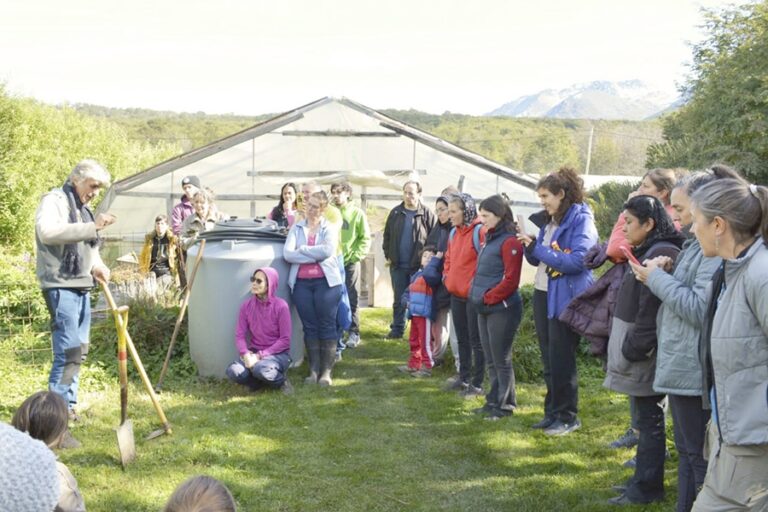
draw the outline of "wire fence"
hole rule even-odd
[[[0,370],[3,374],[9,369],[3,365],[10,361],[26,367],[49,364],[52,358],[51,345],[51,321],[40,289],[34,281],[0,281]],[[110,289],[118,304],[130,302],[134,300],[151,300],[161,305],[165,305],[175,299],[176,295],[167,296],[168,290],[157,282],[153,275],[139,279],[129,279],[123,282],[110,284]],[[99,291],[95,290],[92,294],[92,322],[97,322],[106,318],[109,313],[105,300]]]
[[[51,359],[50,336],[50,321],[40,289],[31,282],[14,281],[0,282],[0,361],[7,362],[12,360],[25,366],[37,366],[48,363]]]

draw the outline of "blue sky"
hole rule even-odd
[[[10,92],[50,103],[91,103],[109,106],[212,113],[260,114],[285,111],[326,96],[345,96],[374,108],[412,108],[434,113],[448,111],[478,115],[525,94],[597,80],[639,79],[669,92],[683,79],[691,54],[690,43],[702,40],[700,7],[721,7],[729,3],[719,0],[472,0],[324,0],[203,0],[69,0],[0,0],[0,78]]]

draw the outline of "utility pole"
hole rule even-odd
[[[593,143],[594,127],[595,126],[591,125],[588,143],[586,162],[584,175],[589,175],[589,173],[591,158],[592,147]]]

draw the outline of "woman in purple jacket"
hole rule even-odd
[[[582,426],[577,416],[578,392],[576,354],[580,336],[557,318],[571,300],[593,283],[592,272],[583,265],[584,255],[598,240],[593,214],[585,202],[583,181],[572,168],[564,167],[556,172],[548,174],[538,182],[537,192],[544,210],[542,226],[537,238],[519,233],[518,238],[526,248],[525,256],[529,263],[538,267],[534,284],[533,306],[535,326],[542,356],[544,378],[547,386],[545,401],[545,417],[533,426],[548,435],[567,435]]]
[[[290,310],[286,301],[276,295],[279,279],[277,270],[270,267],[264,267],[256,270],[250,279],[252,296],[241,304],[235,338],[235,344],[240,357],[227,368],[226,373],[229,379],[239,384],[245,385],[254,391],[264,388],[277,389],[288,385],[286,372],[291,362],[289,351],[292,331]]]

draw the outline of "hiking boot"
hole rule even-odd
[[[531,426],[532,429],[546,429],[550,427],[555,421],[555,419],[550,417],[545,416],[543,419]]]
[[[396,367],[399,372],[411,374],[416,372],[419,371],[418,368],[413,368],[409,366],[405,365],[403,365]]]
[[[398,339],[402,339],[403,335],[402,331],[399,333],[395,331],[390,331],[385,337],[385,339],[392,340]]]
[[[639,437],[637,432],[632,428],[630,427],[624,434],[614,441],[607,446],[614,449],[625,448],[631,448],[637,445],[639,441]]]
[[[460,375],[456,375],[449,378],[446,381],[443,389],[447,391],[457,390],[461,390],[466,389],[467,385],[466,383],[462,381]]]
[[[361,342],[360,335],[357,333],[350,333],[346,342],[346,346],[349,348],[354,348],[358,346]]]
[[[57,446],[58,449],[74,449],[82,447],[82,444],[75,438],[74,438],[68,429],[63,435]]]
[[[465,399],[468,400],[483,396],[484,393],[482,388],[474,386],[470,384],[466,389],[461,392],[461,396]]]
[[[430,369],[421,369],[419,370],[411,373],[411,376],[417,378],[428,378],[432,376],[432,373]]]
[[[646,499],[637,501],[630,499],[626,492],[617,497],[611,498],[606,502],[609,504],[622,506],[627,505],[648,504],[663,501],[664,497],[663,495],[655,498]]]
[[[487,403],[482,406],[483,407],[472,409],[471,411],[473,414],[484,415],[490,414],[495,408],[494,406]]]
[[[570,422],[564,422],[560,420],[553,421],[555,422],[544,430],[544,434],[550,436],[562,436],[567,435],[577,430],[581,427],[581,422],[577,418]]]
[[[490,421],[496,421],[507,417],[512,415],[513,413],[512,411],[495,408],[483,419]]]

